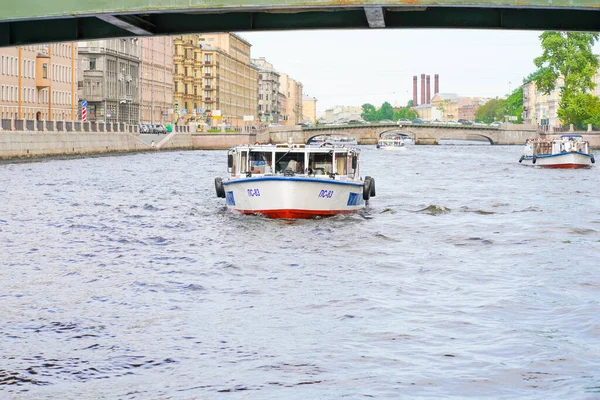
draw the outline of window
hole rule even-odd
[[[47,79],[48,77],[48,68],[47,63],[43,63],[42,68],[42,78]]]

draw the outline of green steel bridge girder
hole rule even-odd
[[[314,29],[453,28],[538,30],[600,31],[600,0],[382,0],[374,1],[336,0],[255,0],[251,1],[231,0],[224,2],[204,0],[14,0],[0,2],[0,46],[8,46],[55,42],[88,40],[106,38],[214,32],[236,32]]]

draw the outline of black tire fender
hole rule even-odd
[[[224,188],[221,177],[220,179],[219,177],[215,178],[215,188],[217,197],[221,198],[225,198],[226,197]]]
[[[591,163],[594,164],[595,163],[595,159],[593,155],[591,155]]]
[[[370,197],[371,194],[372,182],[370,177],[365,177],[363,185],[363,199],[366,201],[368,201]]]
[[[519,160],[519,163],[523,163],[522,162],[525,156],[523,155],[522,155]]]
[[[368,176],[364,179],[368,179],[367,178],[371,181],[370,188],[370,197],[375,197],[376,195],[375,183],[375,179],[369,176]]]
[[[537,159],[537,155],[533,155],[533,158],[532,163],[535,164]]]

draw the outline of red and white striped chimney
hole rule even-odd
[[[439,93],[439,74],[435,74],[434,77],[434,95]]]
[[[431,103],[430,83],[430,75],[426,75],[426,104],[430,104]]]

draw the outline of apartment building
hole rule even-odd
[[[558,116],[558,110],[561,97],[560,92],[560,86],[564,81],[560,77],[555,88],[549,95],[538,91],[534,82],[529,82],[522,85],[523,91],[523,113],[522,117],[523,123],[546,126],[550,128],[557,128],[561,126],[561,122]],[[597,74],[593,80],[600,79]]]
[[[273,122],[277,123],[281,121],[280,106],[279,98],[280,88],[280,74],[276,71],[271,63],[267,62],[263,56],[257,59],[252,59],[253,64],[257,66],[259,72],[258,89],[258,114],[261,122]]]
[[[302,107],[303,87],[302,83],[298,82],[286,74],[282,73],[280,75],[280,89],[285,96],[286,103],[285,106],[285,114],[283,114],[283,121],[284,125],[292,126],[302,122]]]
[[[88,104],[87,109],[87,120],[92,121],[119,122],[137,124],[140,120],[140,92],[139,88],[140,76],[140,41],[136,38],[130,39],[117,39],[80,42],[78,50],[79,56],[78,83],[80,100],[86,100]]]
[[[317,100],[315,97],[307,96],[303,96],[302,105],[303,118],[303,122],[316,123],[317,117],[316,106]]]
[[[244,124],[244,118],[256,118],[258,106],[258,68],[251,63],[250,44],[238,35],[229,33],[213,34],[180,35],[174,39],[175,53],[175,70],[174,74],[175,92],[174,96],[176,117],[182,122],[204,120],[211,126],[226,122],[238,127]]]
[[[173,77],[174,62],[173,55],[174,47],[172,38],[168,36],[163,37],[156,37],[140,38],[140,53],[141,57],[140,84],[140,122],[147,124],[163,124],[168,122],[172,122],[174,112],[173,107],[174,82]]]
[[[0,115],[2,119],[51,120],[75,120],[77,116],[77,89],[76,85],[77,69],[77,45],[73,43],[60,43],[55,44],[0,48]]]

